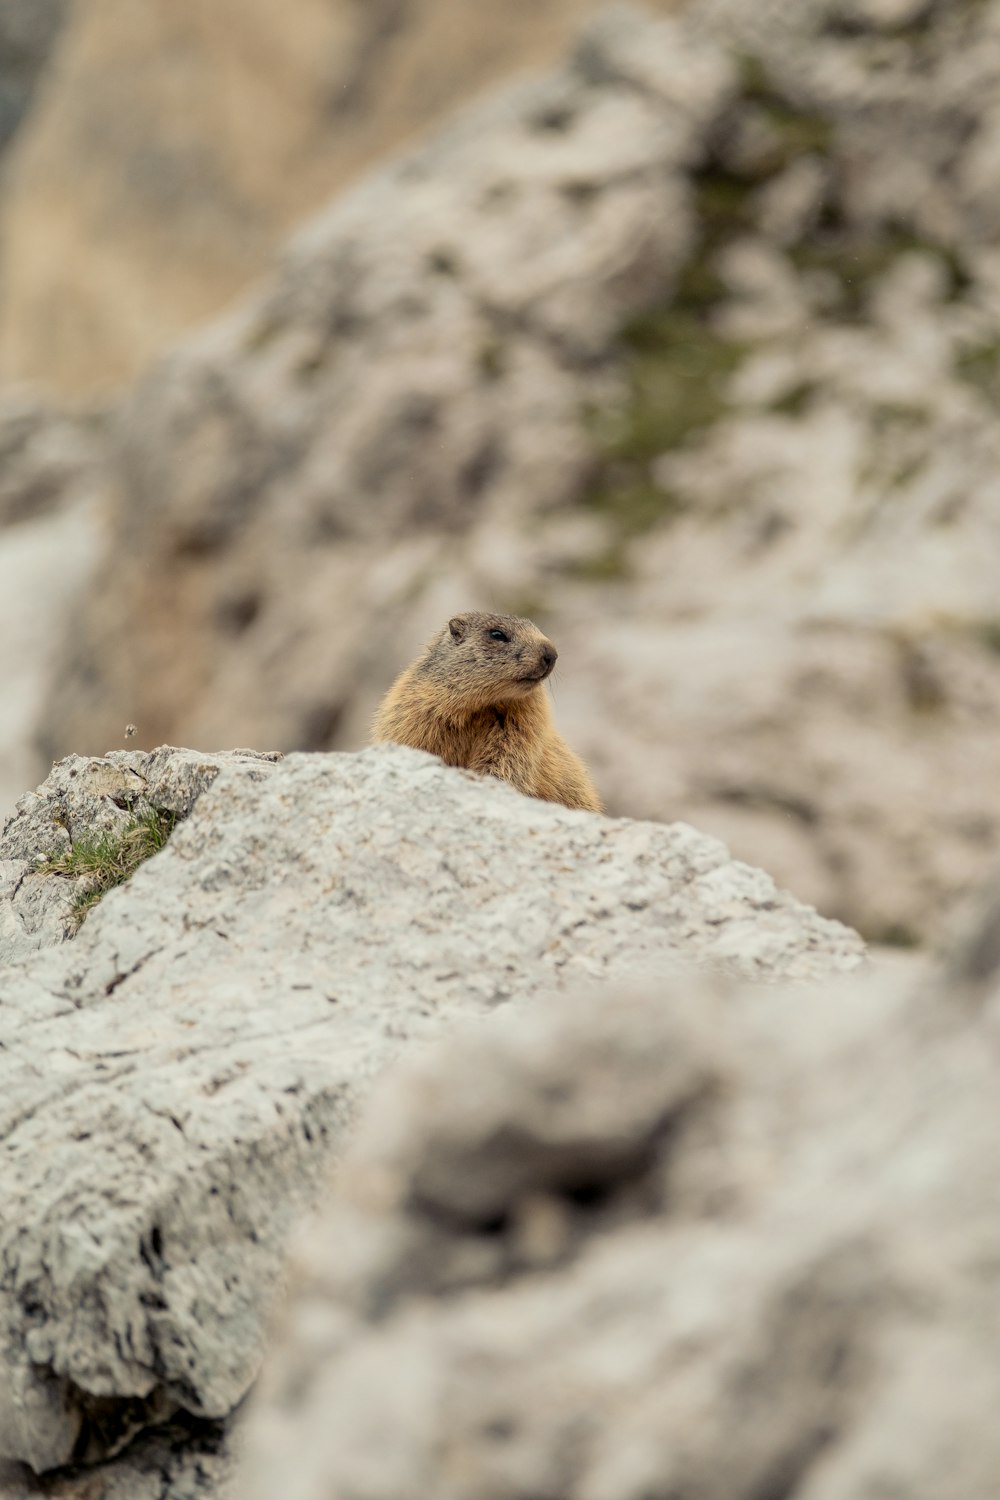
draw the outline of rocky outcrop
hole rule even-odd
[[[264,269],[285,234],[336,189],[488,84],[555,56],[571,30],[594,6],[594,0],[547,0],[542,6],[470,10],[463,0],[289,0],[277,8],[263,0],[216,0],[209,19],[197,0],[147,0],[140,9],[122,0],[3,0],[0,20],[0,148],[8,118],[23,113],[25,90],[39,63],[37,34],[47,35],[60,11],[69,10],[56,67],[49,70],[10,162],[0,206],[5,270],[0,289],[0,367],[7,376],[38,381],[65,399],[92,397],[129,379],[189,326],[213,314]]]
[[[92,845],[103,838],[111,847],[137,820],[155,813],[172,823],[183,820],[223,767],[235,765],[252,780],[266,776],[277,756],[250,750],[207,755],[163,746],[154,753],[114,752],[103,758],[70,757],[59,763],[39,789],[21,796],[0,837],[0,965],[14,963],[74,936],[79,926],[75,903],[87,891],[92,873],[62,875],[51,868],[83,840]]]
[[[166,845],[87,917],[77,937],[4,970],[0,1035],[0,1456],[41,1470],[110,1458],[139,1430],[174,1418],[209,1424],[229,1418],[256,1376],[291,1223],[308,1210],[372,1080],[401,1050],[506,1004],[658,975],[690,962],[763,980],[813,978],[856,968],[864,953],[857,935],[816,915],[691,828],[614,821],[541,803],[397,746],[352,756],[206,757],[178,750],[62,764],[5,831],[5,851],[31,869],[34,854],[79,837],[87,815],[111,829],[136,797],[186,813]],[[169,1469],[170,1436],[122,1457],[138,1498]],[[224,1468],[224,1436],[198,1427],[191,1464],[206,1445]]]
[[[994,1413],[1000,1393],[995,1341],[1000,1210],[995,1189],[997,984],[953,971],[914,992],[857,978],[810,993],[723,987],[686,976],[640,992],[577,993],[544,1006],[511,1006],[478,1028],[399,1066],[374,1099],[338,1175],[330,1205],[299,1248],[296,1290],[248,1428],[252,1443],[239,1492],[258,1500],[478,1500],[482,1499],[639,1500],[682,1493],[710,1500],[849,1500],[878,1495],[979,1500],[991,1490],[1000,1456]]]
[[[247,305],[157,365],[134,394],[121,428],[122,497],[104,570],[67,648],[47,715],[47,751],[101,753],[133,721],[145,746],[162,739],[314,749],[361,745],[375,701],[418,643],[458,608],[495,606],[536,617],[561,650],[558,723],[591,764],[614,812],[692,819],[817,903],[881,940],[912,944],[938,932],[957,896],[987,868],[1000,826],[985,788],[1000,777],[1000,664],[995,597],[997,310],[990,133],[1000,58],[995,5],[846,6],[781,0],[765,8],[701,0],[674,22],[617,10],[589,31],[565,67],[464,114],[424,149],[358,185],[296,240],[275,276]]]

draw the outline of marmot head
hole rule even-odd
[[[515,616],[477,612],[455,615],[433,645],[431,654],[435,667],[435,676],[444,679],[470,708],[502,704],[529,695],[551,674],[559,653],[531,621]]]

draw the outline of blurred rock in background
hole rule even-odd
[[[107,484],[103,436],[99,424],[71,419],[56,412],[24,389],[8,388],[0,393],[0,671],[3,683],[3,711],[0,715],[0,816],[34,780],[39,759],[33,739],[45,692],[57,694],[52,675],[58,650],[73,627],[83,591],[92,577],[102,536]]]
[[[577,1500],[638,1500],[681,1495],[713,1500],[843,1500],[892,1495],[914,1500],[979,1500],[992,1492],[1000,1446],[991,1414],[1000,1395],[995,1349],[997,1202],[989,1142],[997,1127],[995,974],[974,1008],[959,1007],[944,975],[914,993],[882,976],[814,989],[712,990],[687,978],[646,995],[577,993],[527,1013],[514,1005],[400,1066],[367,1108],[318,1223],[301,1240],[293,1296],[248,1419],[240,1500],[394,1500],[567,1497]]]
[[[1000,5],[906,0],[697,0],[673,18],[617,8],[593,23],[565,62],[465,109],[424,146],[362,177],[292,240],[277,266],[240,305],[154,362],[115,409],[103,562],[67,637],[39,724],[43,755],[107,750],[132,721],[144,747],[165,739],[211,747],[351,748],[364,742],[370,711],[394,673],[454,608],[490,605],[532,615],[560,645],[557,719],[591,763],[614,814],[688,819],[872,939],[908,945],[937,935],[955,898],[989,866],[1000,823],[1000,611],[996,585],[1000,544],[1000,254],[996,251]],[[375,154],[487,80],[549,52],[582,6],[534,7],[530,24],[480,20],[468,75],[461,74],[458,9],[304,7],[297,26],[251,7],[239,27],[153,6],[127,24],[108,1],[75,10],[17,145],[1,216],[9,249],[3,298],[19,317],[63,297],[60,266],[44,275],[38,300],[18,278],[19,192],[42,213],[45,143],[63,108],[84,109],[83,62],[98,66],[105,17],[108,83],[88,93],[94,111],[126,89],[149,126],[93,133],[87,162],[52,178],[54,203],[95,194],[80,256],[82,300],[106,298],[86,378],[58,359],[31,367],[68,391],[97,390],[253,273],[285,227]],[[119,359],[106,308],[133,305],[164,319]],[[75,276],[74,235],[39,222],[31,266],[48,254]],[[160,24],[174,41],[148,51],[148,76],[125,60]],[[54,339],[75,339],[69,311],[47,321]],[[110,184],[123,195],[121,223],[102,206]],[[9,367],[22,337],[0,320]],[[326,134],[306,124],[322,96]],[[170,290],[205,277],[190,303]],[[276,98],[259,92],[259,56]]]
[[[0,153],[4,152],[10,144],[32,100],[36,84],[49,59],[62,25],[66,9],[66,0],[3,0],[0,4]]]
[[[3,275],[0,287],[0,371],[15,377],[41,381],[63,396],[78,398],[121,385],[182,330],[207,317],[260,273],[285,234],[349,179],[478,90],[516,70],[554,59],[573,27],[595,7],[595,0],[516,0],[501,7],[471,7],[462,0],[256,0],[145,0],[0,0],[0,147],[10,113],[22,99],[65,10],[67,25],[0,188]]]

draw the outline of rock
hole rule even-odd
[[[99,432],[81,419],[74,419],[47,406],[33,393],[16,387],[5,390],[0,405],[0,528],[45,516],[68,507],[83,490],[98,486],[101,475],[102,444]]]
[[[722,846],[687,827],[618,822],[535,801],[411,751],[387,747],[354,756],[292,756],[281,762],[170,751],[59,766],[45,801],[26,803],[6,836],[22,854],[53,836],[45,815],[67,783],[145,783],[144,795],[196,801],[165,847],[89,914],[77,938],[5,970],[0,1022],[0,1456],[40,1470],[113,1456],[136,1432],[180,1412],[199,1420],[225,1420],[254,1381],[291,1223],[308,1209],[372,1079],[403,1048],[513,1001],[664,973],[689,962],[765,980],[846,972],[863,961],[860,939],[776,890],[766,874],[732,862]],[[629,1104],[636,1141],[657,1128],[661,1067]],[[566,1146],[551,1140],[551,1166],[590,1148],[569,1120]],[[626,1142],[596,1152],[612,1175],[640,1149]],[[101,817],[116,818],[106,791],[96,797]]]
[[[65,0],[4,0],[0,5],[0,153],[6,150],[21,123],[32,99],[39,77],[48,62],[61,28],[66,7]]]
[[[852,627],[841,621],[815,619],[797,629],[779,615],[769,619],[748,608],[723,620],[709,616],[651,622],[640,597],[622,601],[620,615],[595,636],[592,613],[582,609],[554,635],[564,660],[578,660],[577,683],[558,683],[560,728],[587,759],[614,808],[626,803],[637,816],[656,817],[673,808],[744,856],[755,850],[782,884],[795,883],[824,911],[855,916],[870,940],[920,947],[940,940],[975,871],[990,869],[1000,824],[984,788],[1000,773],[1000,686],[994,674],[991,648],[970,631]],[[601,683],[596,699],[586,693],[592,682]]]
[[[180,1500],[224,1500],[230,1493],[235,1467],[229,1434],[225,1425],[178,1419],[141,1434],[117,1460],[97,1468],[73,1465],[39,1479],[25,1464],[0,1465],[0,1500],[92,1500]]]
[[[38,773],[38,756],[33,741],[43,697],[50,682],[57,650],[77,612],[99,555],[101,504],[107,489],[104,437],[95,424],[54,411],[31,392],[11,388],[0,395],[0,663],[4,684],[4,711],[0,719],[0,818]],[[5,14],[0,6],[0,39]]]
[[[168,746],[151,753],[119,751],[98,759],[70,757],[56,765],[42,786],[20,798],[0,837],[0,965],[12,963],[74,935],[78,924],[73,915],[76,898],[87,885],[87,876],[67,877],[51,873],[43,867],[71,850],[78,840],[121,836],[137,818],[156,812],[178,821],[187,817],[196,801],[225,766],[236,765],[254,780],[266,775],[277,756],[251,750],[204,755]]]
[[[150,0],[138,11],[122,0],[5,0],[0,9],[0,91],[0,130],[19,116],[57,17],[69,12],[56,65],[48,69],[11,158],[3,193],[4,281],[0,296],[0,367],[7,376],[38,381],[67,400],[115,389],[173,342],[180,331],[215,313],[264,269],[284,236],[333,191],[494,81],[551,59],[595,0],[550,0],[543,8],[470,12],[462,0],[383,0],[360,8],[349,0],[291,0],[278,11],[260,0],[217,6],[210,27],[197,0]]]
[[[378,1089],[340,1168],[330,1201],[299,1245],[293,1294],[249,1420],[241,1492],[255,1500],[479,1500],[558,1496],[571,1500],[637,1500],[668,1494],[731,1500],[781,1494],[836,1500],[881,1494],[978,1500],[990,1490],[1000,1451],[990,1414],[1000,1396],[994,1329],[1000,1225],[993,1146],[1000,1121],[993,1054],[1000,993],[995,984],[975,1016],[955,1004],[947,982],[909,991],[883,978],[800,990],[720,986],[686,975],[645,990],[571,994],[541,1006],[517,1004],[400,1065]]]

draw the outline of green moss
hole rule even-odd
[[[748,352],[746,346],[721,334],[718,313],[730,296],[720,270],[726,248],[757,227],[760,191],[802,154],[830,154],[835,140],[832,121],[800,108],[772,83],[759,59],[741,59],[742,109],[757,109],[768,129],[753,133],[752,147],[744,154],[739,136],[722,129],[708,157],[690,177],[696,224],[695,249],[678,277],[671,301],[637,316],[621,330],[617,351],[626,384],[623,400],[586,418],[596,451],[596,476],[589,502],[612,521],[612,546],[591,565],[605,577],[624,564],[619,544],[679,514],[678,497],[663,493],[653,478],[653,462],[661,455],[684,446],[729,413],[731,379]],[[832,173],[828,196],[808,234],[787,253],[799,272],[822,272],[831,290],[830,314],[849,322],[866,317],[872,289],[902,254],[912,250],[932,254],[946,267],[948,295],[957,296],[969,283],[961,260],[948,248],[921,238],[903,226],[864,234],[850,227],[837,199],[837,173]],[[1000,372],[1000,349],[983,348],[964,357],[965,377],[985,389]],[[802,382],[774,403],[774,411],[795,417],[808,407],[817,388]],[[915,466],[907,461],[896,482],[911,479]],[[919,423],[923,415],[908,410],[899,422]]]
[[[870,424],[876,433],[883,434],[892,430],[898,431],[911,431],[927,427],[930,413],[925,408],[900,402],[878,402],[871,407],[869,415]]]
[[[955,363],[955,373],[962,379],[987,395],[995,396],[1000,382],[1000,340],[992,339],[968,347],[960,352]]]
[[[792,416],[801,415],[809,406],[819,389],[815,382],[803,381],[793,386],[783,395],[772,402],[770,409],[777,414]]]
[[[727,409],[725,385],[743,354],[740,348],[719,338],[708,324],[675,309],[658,312],[630,326],[623,336],[623,351],[627,366],[628,393],[619,406],[590,415],[590,427],[600,458],[598,477],[586,502],[609,518],[612,527],[609,547],[586,565],[587,577],[625,576],[628,569],[625,542],[679,515],[684,502],[652,480],[651,464],[658,456],[679,446],[723,415]]]
[[[821,271],[832,277],[839,287],[838,313],[853,321],[865,315],[872,287],[889,271],[901,255],[911,251],[931,255],[944,266],[946,274],[946,297],[953,301],[969,287],[969,276],[960,257],[948,247],[921,237],[906,229],[890,227],[878,234],[853,234],[834,223],[819,228],[814,234],[791,249],[788,256],[799,271]]]
[[[703,255],[707,255],[739,233],[751,228],[754,220],[754,203],[757,185],[753,178],[742,175],[716,163],[710,163],[693,175],[694,205]]]
[[[1000,655],[1000,618],[979,621],[973,629],[976,636],[988,650],[995,654]]]
[[[679,276],[672,305],[692,313],[703,313],[708,314],[722,302],[726,295],[726,288],[712,256],[708,250],[701,249],[688,263]]]
[[[900,949],[914,949],[920,947],[920,939],[916,932],[906,923],[895,921],[879,926],[861,927],[861,934],[869,944],[884,946]]]
[[[476,354],[476,363],[479,374],[484,381],[492,383],[500,379],[506,370],[507,356],[505,345],[498,335],[492,335],[484,338]]]
[[[772,129],[776,145],[765,158],[765,170],[772,173],[778,171],[796,157],[808,153],[828,154],[832,145],[834,130],[832,122],[824,116],[797,106],[773,84],[762,61],[754,56],[745,54],[738,59],[743,98],[757,106]]]
[[[780,145],[771,158],[773,172],[780,170],[802,155],[811,154],[828,154],[832,145],[833,127],[830,121],[819,115],[794,110],[774,96],[762,106],[769,122],[779,137]]]
[[[678,500],[653,482],[650,465],[659,455],[677,448],[719,419],[728,410],[727,385],[744,356],[743,346],[719,335],[712,316],[726,294],[714,262],[714,248],[725,239],[728,209],[722,207],[730,184],[720,173],[701,184],[719,217],[709,229],[703,220],[700,246],[679,278],[673,300],[632,319],[621,331],[618,351],[624,368],[627,390],[623,401],[589,416],[588,424],[598,454],[598,476],[589,502],[613,519],[616,539],[629,539],[677,514]],[[609,577],[624,570],[627,562],[614,545],[592,565],[591,576]]]
[[[620,536],[615,538],[604,548],[589,557],[577,560],[565,567],[563,571],[568,576],[591,582],[613,582],[626,580],[632,576],[632,567],[627,538]]]
[[[633,536],[677,512],[676,497],[665,495],[652,481],[649,465],[659,455],[679,447],[727,413],[729,380],[745,356],[744,346],[719,334],[713,315],[728,295],[719,270],[719,255],[735,239],[755,226],[757,195],[762,183],[802,152],[826,149],[830,139],[830,123],[796,108],[770,84],[759,61],[746,57],[742,64],[744,95],[765,113],[775,145],[751,168],[737,169],[715,153],[691,176],[697,229],[696,249],[679,276],[672,301],[632,320],[621,332],[620,349],[628,385],[627,399],[590,422],[602,465],[593,503],[614,517],[623,536]]]
[[[164,846],[177,821],[175,814],[151,808],[147,813],[137,815],[120,831],[107,831],[78,838],[67,851],[52,857],[39,867],[41,873],[78,879],[81,883],[73,905],[73,915],[77,928],[88,913],[110,889],[127,881],[141,864]]]
[[[626,540],[641,535],[655,526],[676,518],[684,508],[684,502],[673,492],[663,490],[647,479],[636,477],[627,471],[617,474],[612,470],[607,484],[595,490],[589,498],[589,505],[612,520],[614,534],[617,539]]]
[[[629,398],[619,409],[603,413],[596,430],[604,456],[615,461],[645,462],[683,443],[688,437],[717,420],[727,410],[726,385],[743,357],[743,347],[718,336],[709,322],[678,306],[637,319],[623,333],[623,343],[628,356]]]

